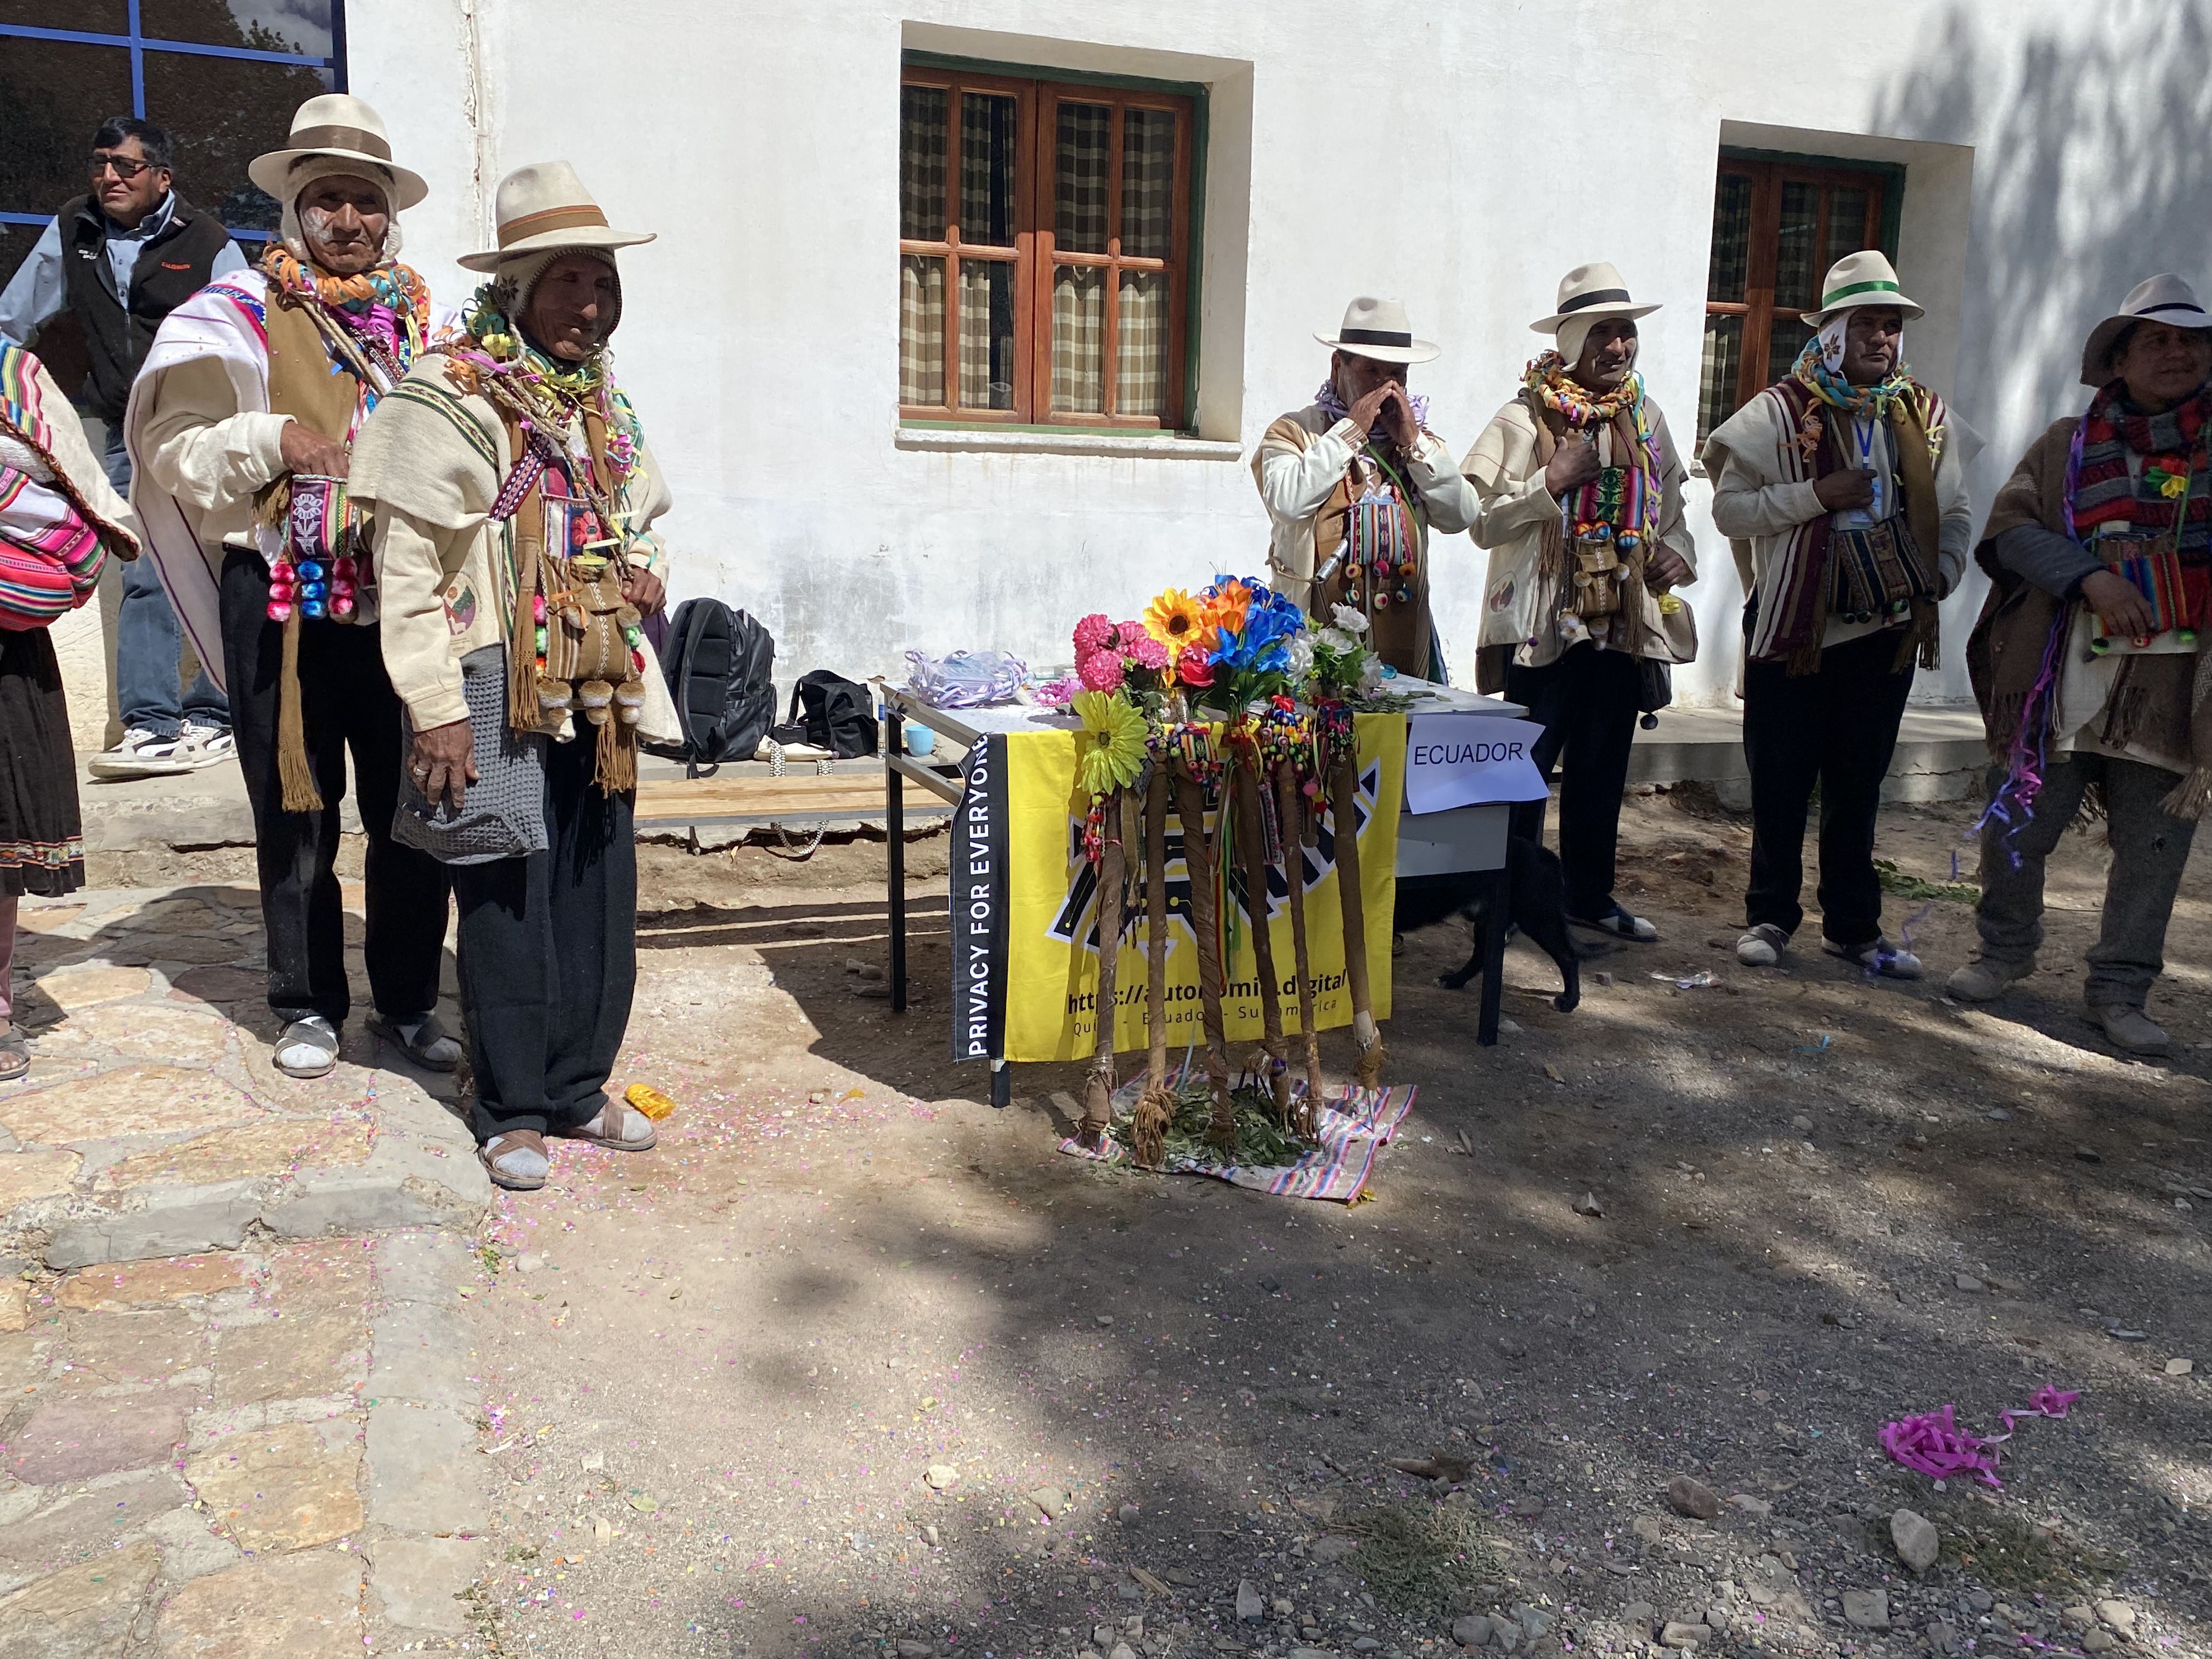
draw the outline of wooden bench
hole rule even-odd
[[[775,823],[797,825],[854,819],[885,820],[890,813],[885,773],[872,765],[870,770],[814,774],[726,775],[702,778],[643,778],[638,787],[634,821],[639,829]],[[910,793],[903,805],[907,815],[949,816],[954,806],[931,796],[918,799]]]

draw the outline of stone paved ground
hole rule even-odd
[[[35,1039],[33,1073],[0,1094],[0,1659],[138,1659],[146,1655],[301,1659],[448,1644],[460,1632],[486,1515],[475,1463],[477,1389],[460,1310],[487,1188],[465,1131],[436,1095],[453,1096],[453,1080],[413,1073],[356,1028],[335,1072],[310,1084],[282,1078],[270,1067],[258,903],[250,888],[92,891],[65,903],[26,903],[17,1013]]]

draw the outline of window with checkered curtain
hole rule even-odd
[[[1881,246],[1887,179],[1882,174],[1834,167],[1738,158],[1722,155],[1714,210],[1698,426],[1698,444],[1753,396],[1788,375],[1812,330],[1802,314],[1817,306],[1820,283],[1832,263],[1854,252]]]
[[[1065,85],[1018,77],[908,68],[901,91],[901,307],[899,394],[903,419],[1176,429],[1184,425],[1189,200],[1194,123],[1191,99],[1133,88]]]

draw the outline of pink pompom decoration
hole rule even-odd
[[[1119,656],[1109,651],[1094,651],[1079,663],[1079,676],[1086,688],[1093,690],[1108,691],[1118,690],[1124,683],[1124,669]]]
[[[1139,630],[1127,647],[1126,655],[1139,668],[1151,671],[1165,671],[1169,660],[1166,648],[1161,641]],[[1125,630],[1124,638],[1130,637]]]
[[[545,623],[547,612],[545,600],[543,594],[533,595],[532,603],[533,622],[541,626]]]
[[[1079,660],[1105,649],[1111,642],[1115,625],[1103,614],[1091,614],[1083,617],[1075,625],[1073,637]]]
[[[269,620],[281,624],[289,620],[293,608],[289,603],[282,603],[272,600],[268,605],[266,613]]]

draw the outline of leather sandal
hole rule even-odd
[[[561,1138],[574,1139],[611,1151],[640,1152],[651,1149],[657,1142],[657,1132],[652,1121],[622,1101],[608,1100],[595,1116],[573,1127],[551,1129],[550,1133]]]
[[[399,1048],[412,1062],[426,1069],[447,1073],[456,1070],[464,1054],[459,1042],[445,1032],[434,1012],[406,1020],[377,1012],[371,1015],[367,1022],[369,1030]]]
[[[526,1129],[501,1133],[478,1146],[478,1156],[492,1182],[510,1191],[535,1191],[544,1188],[550,1171],[550,1160],[541,1133]]]
[[[31,1060],[27,1034],[21,1027],[9,1024],[0,1033],[0,1082],[15,1080],[27,1074]]]

